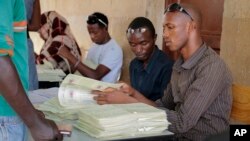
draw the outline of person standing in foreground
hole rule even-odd
[[[163,25],[164,31],[163,35],[166,46],[172,51],[179,51],[181,55],[175,63],[173,67],[172,76],[169,84],[165,92],[163,97],[155,102],[149,100],[128,85],[121,88],[121,90],[116,90],[112,92],[95,92],[96,96],[94,98],[99,104],[116,103],[129,103],[142,102],[150,105],[164,108],[166,112],[167,118],[171,125],[169,125],[168,130],[174,133],[179,140],[190,140],[199,141],[203,140],[208,136],[223,132],[229,128],[229,122],[232,105],[232,94],[231,90],[232,84],[232,77],[228,68],[222,59],[208,46],[202,40],[200,32],[201,24],[201,16],[199,11],[191,5],[174,3],[169,5],[164,14],[164,20]]]
[[[29,59],[28,57],[29,73],[29,90],[34,90],[38,89],[38,76],[36,68],[35,60],[34,47],[33,43],[29,35],[29,31],[32,31],[37,32],[40,28],[41,22],[40,24],[41,19],[40,2],[40,0],[25,0],[26,13],[28,24],[27,35],[28,51]]]
[[[26,135],[26,128],[23,122],[25,123],[30,130],[32,137],[36,140],[62,140],[62,135],[60,134],[56,125],[53,121],[45,119],[43,115],[36,110],[30,102],[26,94],[28,90],[28,54],[27,39],[26,30],[27,26],[24,1],[22,0],[0,0],[1,5],[0,6],[0,57],[0,101],[0,121],[1,125],[0,128],[2,132],[0,132],[0,140],[7,141],[23,141],[27,140]]]

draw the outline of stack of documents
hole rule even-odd
[[[41,104],[37,105],[35,105],[36,109],[40,110],[45,114],[46,118],[51,119],[56,121],[73,120],[77,120],[78,118],[78,114],[79,109],[67,109],[64,107],[63,107],[60,105],[57,97],[55,97],[48,100]]]
[[[101,139],[119,139],[142,136],[149,135],[157,135],[161,134],[165,130],[166,130],[169,124],[167,120],[165,111],[142,103],[122,104],[98,105],[96,103],[93,99],[93,94],[91,94],[91,90],[98,90],[102,91],[109,87],[114,88],[119,88],[121,84],[115,84],[107,83],[95,80],[81,76],[69,74],[62,82],[58,91],[58,97],[53,98],[36,107],[45,113],[46,117],[50,119],[59,121],[66,120],[74,120],[79,119],[75,122],[74,126],[79,129],[87,133],[91,136]]]
[[[32,103],[32,104],[36,105],[41,104],[50,99],[54,97],[57,97],[59,88],[57,87],[51,87],[53,88],[44,89],[40,89],[29,91],[28,90],[28,95],[30,100]]]
[[[44,64],[38,65],[36,66],[38,75],[38,80],[41,81],[57,82],[61,82],[66,75],[63,71],[62,69],[54,69],[51,63],[47,61],[44,61]]]
[[[109,87],[114,88],[119,88],[120,86],[120,84],[107,83],[105,82],[99,81],[85,77],[72,74],[69,74],[63,81],[60,86],[58,94],[58,98],[61,105],[67,109],[78,108],[82,108],[88,105],[96,105],[96,101],[92,99],[94,95],[92,94],[91,93],[92,90],[99,90],[101,91]]]
[[[94,137],[104,139],[119,139],[146,135],[150,135],[159,134],[166,130],[169,124],[167,120],[165,111],[156,108],[142,103],[135,103],[133,104],[123,104],[101,105],[103,106],[97,105],[93,105],[87,108],[81,109],[79,113],[79,119],[74,126]]]
[[[52,119],[59,121],[64,120],[74,120],[78,118],[77,114],[81,108],[85,108],[91,105],[97,105],[96,101],[93,98],[94,95],[90,93],[93,90],[103,90],[109,87],[114,88],[119,88],[121,84],[115,84],[99,81],[81,76],[70,74],[66,76],[66,77],[61,84],[59,89],[58,92],[58,96],[55,98],[50,99],[39,105],[36,108],[44,112],[47,118]]]

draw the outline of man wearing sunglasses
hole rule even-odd
[[[114,103],[128,103],[141,102],[158,107],[163,107],[166,112],[167,118],[171,125],[169,125],[168,130],[173,132],[178,139],[183,140],[193,140],[200,141],[209,136],[223,132],[229,128],[229,121],[232,104],[232,93],[231,95],[232,77],[230,71],[222,59],[208,46],[203,41],[200,34],[201,22],[201,16],[199,11],[190,5],[173,3],[167,7],[169,8],[165,11],[164,16],[163,25],[164,31],[163,35],[166,46],[172,51],[178,51],[180,55],[173,67],[170,83],[166,89],[163,97],[155,102],[149,100],[131,87],[127,85],[122,87],[121,90],[117,90],[110,93],[97,92],[97,94],[101,94],[103,97],[96,96],[95,98],[99,104]]]
[[[129,42],[131,51],[134,53],[135,57],[131,62],[129,68],[130,80],[131,86],[142,94],[147,98],[154,101],[163,96],[164,90],[167,86],[170,80],[172,70],[173,62],[163,51],[161,51],[155,43],[157,36],[153,23],[148,19],[144,17],[137,17],[129,24],[127,32],[126,31],[128,42]]]
[[[91,47],[88,52],[87,58],[86,59],[91,62],[97,65],[98,66],[94,69],[89,67],[83,63],[82,64],[81,60],[77,60],[73,55],[69,53],[66,48],[61,48],[58,52],[58,54],[66,58],[74,67],[77,70],[84,76],[95,79],[107,82],[114,83],[118,80],[121,72],[121,69],[123,61],[123,55],[121,47],[119,46],[115,40],[110,37],[108,30],[108,19],[104,14],[97,12],[96,12],[88,16],[87,25],[87,27],[90,37],[93,42],[92,46]]]

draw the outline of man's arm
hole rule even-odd
[[[24,122],[28,127],[30,130],[32,135],[35,140],[39,140],[44,139],[49,140],[53,139],[62,140],[62,134],[61,136],[57,128],[57,127],[53,121],[47,120],[40,114],[38,114],[33,106],[29,100],[22,85],[17,72],[14,65],[12,61],[8,55],[5,56],[0,56],[0,64],[1,68],[0,70],[0,74],[4,74],[5,75],[0,75],[0,90],[2,95],[10,105],[17,113]]]
[[[94,95],[95,94],[97,95],[93,98],[97,101],[97,103],[102,105],[105,104],[123,104],[132,103],[136,103],[140,102],[143,103],[153,106],[157,106],[154,101],[149,100],[140,93],[127,84],[123,83],[121,89],[117,90],[109,90],[101,92],[102,91],[93,91]]]
[[[101,64],[98,65],[96,69],[92,69],[85,65],[86,64],[81,63],[75,68],[84,76],[88,76],[86,77],[92,78],[98,80],[100,80],[107,74],[111,71],[109,68]]]
[[[41,15],[40,4],[40,0],[35,0],[34,3],[33,7],[33,11],[31,19],[31,22],[28,23],[28,31],[38,31],[40,28]]]
[[[82,75],[93,79],[100,80],[108,73],[111,71],[109,68],[103,65],[102,64],[98,65],[96,69],[93,69],[89,67],[84,64],[74,56],[71,54],[68,48],[64,46],[59,49],[58,54],[59,55],[67,59],[73,68],[74,69],[78,70]]]
[[[203,62],[202,67],[201,67],[197,70],[195,78],[196,78],[189,87],[185,93],[185,99],[183,99],[183,103],[181,104],[177,110],[166,110],[168,120],[172,124],[169,126],[169,130],[175,133],[182,133],[186,132],[195,126],[201,117],[215,101],[215,99],[219,97],[218,96],[223,90],[224,89],[229,88],[231,78],[230,77],[227,72],[225,68],[226,66],[219,61],[215,62]],[[227,109],[221,109],[222,111]],[[217,107],[220,108],[220,106]]]

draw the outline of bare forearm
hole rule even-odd
[[[40,27],[41,15],[40,5],[40,1],[39,0],[35,0],[33,7],[33,11],[31,21],[28,26],[28,30],[31,31],[38,31]]]
[[[103,77],[101,76],[96,72],[97,71],[90,68],[82,63],[80,63],[77,67],[77,69],[81,74],[85,76],[93,79],[99,80]]]
[[[11,106],[23,120],[27,126],[31,126],[33,123],[35,118],[36,119],[37,119],[37,115],[34,108],[28,98],[22,85],[16,70],[9,56],[3,56],[5,57],[0,57],[0,64],[1,68],[0,70],[0,74],[4,74],[5,75],[0,75],[0,90],[2,95]],[[29,116],[25,116],[28,112]]]
[[[70,52],[64,53],[63,57],[64,56],[69,62],[73,68],[74,69],[78,70],[82,75],[93,79],[99,80],[110,71],[108,68],[102,65],[100,65],[95,69],[93,69],[82,63],[81,60],[79,60],[74,56],[70,53],[68,53]]]
[[[36,32],[40,29],[40,25],[28,25],[28,31],[32,31]]]
[[[140,102],[143,103],[156,107],[157,106],[155,102],[148,99],[141,94],[137,91],[134,91],[134,94],[132,96]]]

